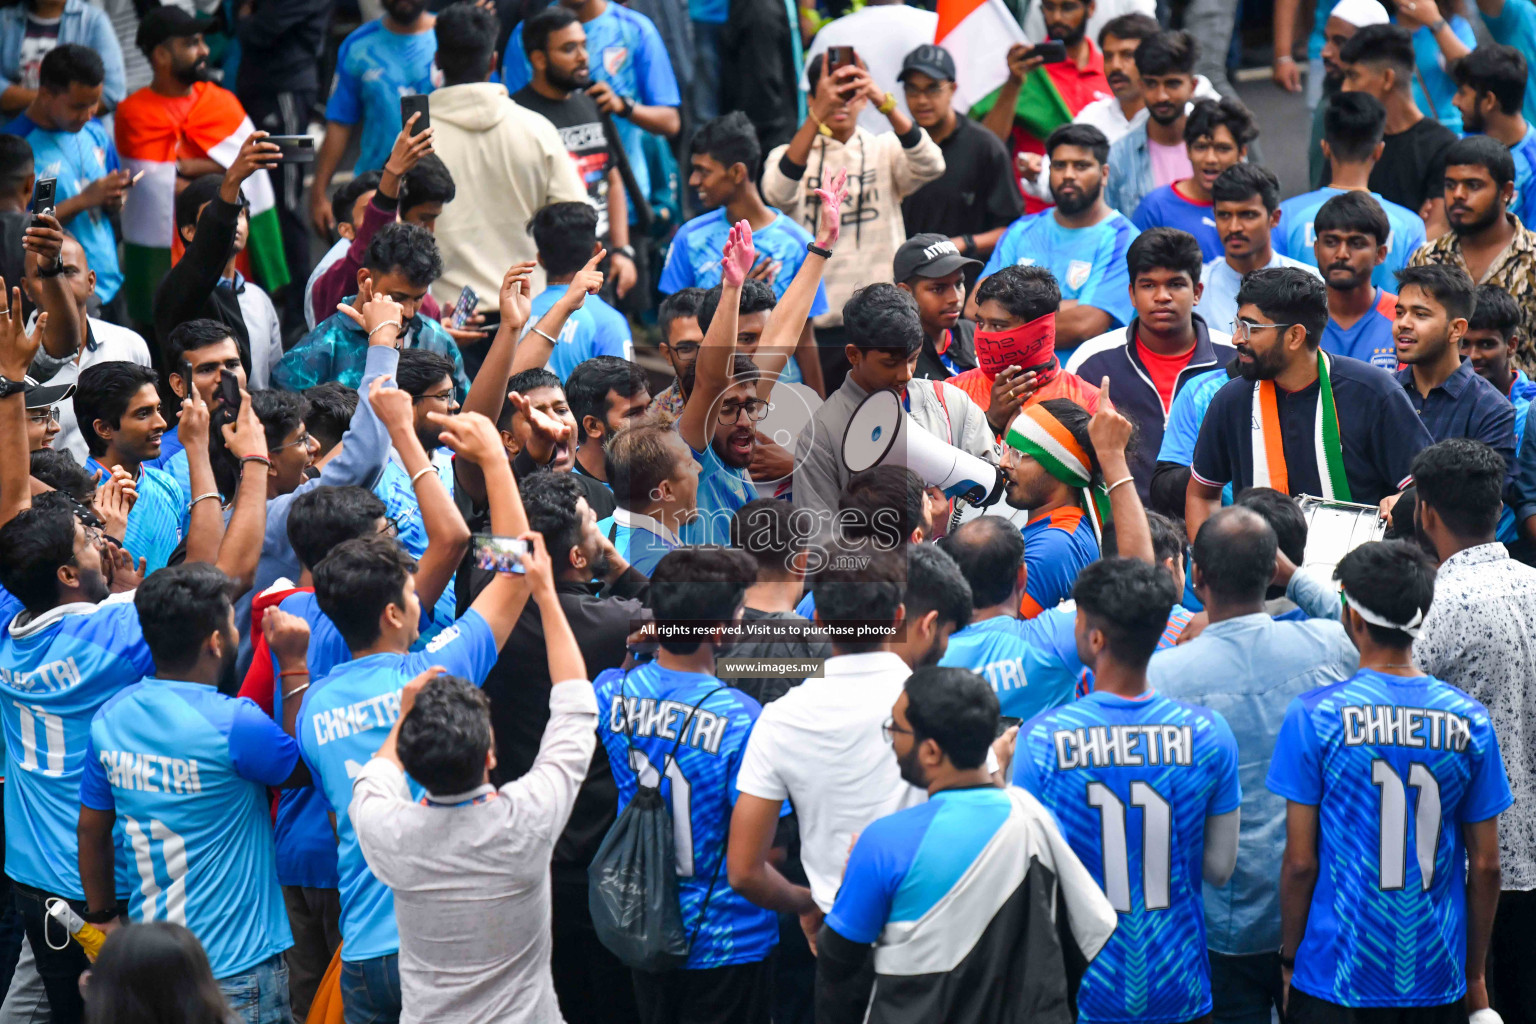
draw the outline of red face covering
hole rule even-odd
[[[1027,369],[1049,364],[1046,368],[1037,370],[1038,382],[1042,384],[1054,377],[1058,366],[1054,361],[1056,313],[1052,312],[1011,330],[996,332],[977,330],[973,336],[978,366],[988,377],[994,378],[1009,365]]]

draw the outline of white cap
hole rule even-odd
[[[1340,0],[1329,13],[1329,17],[1336,17],[1358,28],[1389,23],[1388,12],[1378,0]]]

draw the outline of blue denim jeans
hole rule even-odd
[[[401,992],[398,968],[398,953],[363,961],[351,962],[343,960],[340,981],[344,1024],[398,1024],[401,1013]]]
[[[283,958],[279,953],[244,972],[217,981],[235,1016],[243,1024],[293,1024],[289,992],[288,969]]]

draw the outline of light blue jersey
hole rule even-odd
[[[1529,226],[1536,217],[1536,125],[1529,125],[1525,138],[1509,149],[1515,164],[1515,194],[1508,208],[1517,215],[1523,224]]]
[[[688,287],[711,288],[720,283],[723,248],[731,228],[723,207],[695,218],[683,224],[671,242],[658,286],[661,293],[669,295]],[[774,209],[775,219],[763,229],[753,231],[753,243],[758,254],[781,264],[773,285],[776,298],[781,299],[807,256],[806,245],[814,241],[807,229]],[[814,318],[829,311],[823,282],[818,284],[809,315]],[[790,359],[780,380],[797,384],[803,380],[796,360]]]
[[[1536,396],[1536,384],[1529,380],[1522,370],[1515,369],[1509,397],[1516,413],[1515,426],[1515,451],[1520,452],[1531,402]],[[1496,538],[1500,543],[1511,544],[1518,539],[1514,510],[1507,503],[1502,510],[1497,530]]]
[[[1083,667],[1077,653],[1074,634],[1075,612],[1053,609],[1026,621],[1002,615],[976,622],[951,635],[945,655],[939,665],[966,668],[982,675],[997,693],[1002,715],[1028,720],[1045,711],[1072,701]]]
[[[131,857],[137,884],[129,896],[129,916],[136,922],[169,921],[187,926],[206,950],[215,979],[239,975],[294,944],[277,876],[266,786],[278,786],[292,775],[299,757],[296,743],[252,701],[225,696],[209,685],[149,678],[118,693],[99,710],[91,724],[79,800],[85,807],[114,813],[123,822],[129,845],[119,856]]]
[[[1536,61],[1536,5],[1529,0],[1504,0],[1497,15],[1491,15],[1484,11],[1480,11],[1484,25],[1495,42],[1516,47],[1526,58],[1529,66]],[[1528,87],[1525,91],[1523,114],[1528,123],[1536,124],[1536,89]]]
[[[6,874],[14,880],[57,895],[84,900],[79,874],[77,830],[81,779],[92,718],[109,699],[154,671],[153,660],[141,632],[137,611],[129,601],[115,600],[98,605],[79,603],[59,606],[35,618],[18,615],[0,638],[0,719],[3,723],[6,749],[5,778]]]
[[[1349,679],[1309,691],[1291,702],[1278,737],[1266,782],[1269,789],[1290,801],[1318,808],[1317,854],[1320,867],[1291,983],[1314,998],[1349,1007],[1441,1006],[1462,1000],[1466,990],[1466,862],[1462,826],[1494,818],[1513,803],[1488,710],[1460,690],[1431,676],[1401,677],[1363,669]]]
[[[609,2],[600,16],[584,23],[592,80],[606,84],[619,96],[640,105],[680,107],[682,98],[662,36],[651,19],[618,3]],[[649,196],[654,192],[643,142],[645,131],[626,118],[614,118],[614,127],[635,175],[639,193]],[[502,60],[503,83],[512,94],[531,82],[532,72],[522,44],[522,22],[513,31]]]
[[[597,356],[607,355],[633,361],[633,348],[630,326],[624,316],[598,296],[589,294],[581,307],[568,317],[560,331],[547,364],[547,369],[558,377],[563,384],[580,363]],[[532,300],[526,335],[566,292],[568,284],[557,284],[547,288]]]
[[[497,644],[488,624],[472,609],[439,636],[423,652],[404,655],[389,653],[375,654],[337,666],[318,688],[307,693],[300,714],[300,749],[336,818],[341,901],[342,959],[351,963],[398,953],[399,939],[392,893],[368,868],[348,813],[354,776],[379,748],[399,715],[400,693],[408,682],[431,666],[442,666],[451,674],[480,686],[498,658]],[[419,796],[423,789],[412,781],[413,792]]]
[[[1320,348],[1329,353],[1366,362],[1390,372],[1395,372],[1399,366],[1395,347],[1394,328],[1397,300],[1396,296],[1377,287],[1373,307],[1348,328],[1343,328],[1331,316],[1326,324]]]
[[[138,496],[129,513],[122,546],[136,558],[147,560],[147,571],[152,573],[166,566],[186,535],[190,522],[190,509],[181,486],[170,473],[141,465],[136,485]],[[89,474],[101,473],[101,480],[111,479],[111,471],[92,457],[87,459],[84,469]]]
[[[1280,205],[1281,221],[1271,234],[1274,251],[1313,267],[1318,266],[1314,248],[1317,236],[1314,225],[1318,211],[1327,201],[1350,190],[1325,186],[1317,190],[1286,199]],[[1417,214],[1374,193],[1370,193],[1386,214],[1390,228],[1387,244],[1387,258],[1373,270],[1372,281],[1377,287],[1395,293],[1396,283],[1394,273],[1407,265],[1411,254],[1425,242],[1426,235],[1423,221]]]
[[[614,515],[598,522],[597,529],[613,543],[618,553],[637,571],[649,578],[660,561],[667,553],[682,545],[677,537],[650,517],[642,516],[636,517],[620,507]]]
[[[437,44],[433,30],[406,35],[391,32],[380,18],[362,25],[347,36],[339,50],[335,74],[325,114],[327,120],[351,126],[362,123],[358,160],[353,169],[357,174],[382,168],[401,129],[400,97],[431,92],[433,88],[433,67]]]
[[[1205,819],[1237,810],[1241,802],[1237,745],[1220,714],[1149,693],[1135,700],[1095,691],[1076,702],[1042,714],[1020,728],[1013,780],[1051,810],[1069,844],[1102,888],[1120,918],[1114,934],[1086,970],[1078,996],[1079,1022],[1183,1023],[1212,1011],[1202,888]]]
[[[690,544],[711,544],[730,546],[730,524],[735,512],[758,496],[747,469],[727,466],[711,444],[707,444],[702,453],[693,451],[694,459],[700,466],[697,490],[698,516],[683,530],[683,541]]]
[[[1125,258],[1128,247],[1141,231],[1117,211],[1093,226],[1076,229],[1061,227],[1051,209],[1015,220],[998,243],[981,274],[983,279],[1005,266],[1041,266],[1051,271],[1060,287],[1062,298],[1104,310],[1120,326],[1128,323],[1135,314],[1129,297],[1129,277]]]
[[[1416,61],[1416,72],[1412,78],[1412,90],[1419,109],[1436,117],[1442,125],[1459,135],[1464,131],[1460,112],[1453,102],[1458,87],[1450,72],[1450,64],[1444,56],[1434,30],[1426,25],[1411,31]],[[1469,21],[1461,15],[1452,13],[1445,19],[1456,38],[1469,50],[1475,49],[1479,43]]]
[[[56,178],[56,199],[59,203],[78,196],[97,180],[121,167],[111,136],[98,120],[89,120],[78,133],[45,131],[23,114],[6,127],[6,132],[23,136],[32,148],[35,175],[39,178]],[[103,303],[110,302],[117,294],[123,281],[118,255],[118,240],[109,214],[98,206],[79,212],[63,223],[64,229],[74,236],[85,252],[90,269],[96,273],[95,295]]]

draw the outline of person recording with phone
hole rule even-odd
[[[840,170],[846,172],[849,198],[841,210],[854,223],[840,236],[838,252],[827,260],[824,283],[830,311],[814,320],[823,364],[823,382],[828,395],[837,389],[848,369],[842,308],[858,288],[871,282],[890,282],[895,252],[908,236],[900,202],[945,172],[944,156],[927,132],[901,111],[893,94],[881,90],[851,47],[834,47],[806,69],[811,91],[808,115],[790,142],[768,153],[760,189],[767,203],[800,222],[813,234],[818,232],[821,207],[815,191],[827,185]],[[871,103],[887,118],[893,132],[876,135],[858,123],[859,114]]]

